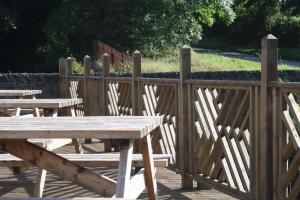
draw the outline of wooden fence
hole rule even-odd
[[[172,155],[169,167],[182,175],[182,188],[193,188],[193,181],[197,181],[199,188],[206,186],[211,187],[240,199],[300,199],[300,178],[299,174],[300,158],[300,112],[299,108],[300,98],[300,83],[284,82],[277,81],[277,39],[271,35],[262,38],[262,68],[260,81],[224,81],[191,79],[191,49],[184,45],[180,50],[180,79],[142,78],[141,73],[141,55],[137,50],[132,56],[133,77],[109,77],[110,58],[108,54],[103,54],[103,74],[99,76],[90,76],[91,59],[88,55],[84,59],[86,69],[84,76],[73,76],[70,58],[60,60],[60,83],[62,97],[70,93],[73,98],[82,97],[84,101],[84,115],[142,115],[149,116],[158,115],[163,116],[164,122],[152,136],[152,144],[156,153],[167,153]],[[108,144],[106,150],[110,149]]]
[[[122,66],[122,64],[126,63],[130,63],[131,62],[130,58],[126,55],[122,53],[108,45],[100,41],[98,42],[97,43],[96,48],[97,54],[96,52],[97,58],[98,59],[102,59],[102,58],[105,53],[109,54],[110,58],[110,64],[113,65],[117,72],[118,71],[119,71]]]

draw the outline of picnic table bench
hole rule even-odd
[[[137,198],[146,186],[148,193],[149,199],[157,199],[157,188],[153,158],[150,136],[151,131],[161,125],[162,121],[161,117],[149,117],[135,116],[129,117],[102,116],[98,117],[78,117],[74,118],[70,117],[50,118],[21,118],[13,117],[0,119],[0,149],[17,157],[33,165],[49,171],[63,178],[102,195],[118,198]],[[99,175],[90,170],[80,166],[67,159],[45,149],[26,141],[29,138],[87,138],[110,139],[120,139],[122,145],[119,164],[117,181],[100,174]],[[143,167],[137,174],[131,178],[131,169],[133,157],[133,146],[134,140],[138,140],[140,143],[143,161]]]

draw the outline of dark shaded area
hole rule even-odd
[[[24,1],[20,0],[0,0],[0,47],[1,63],[0,72],[28,72],[39,71],[37,64],[44,58],[38,52],[40,45],[46,41],[46,35],[41,31],[43,28],[48,18],[49,13],[62,1],[60,0],[28,0]]]

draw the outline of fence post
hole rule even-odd
[[[87,103],[91,100],[89,98],[88,91],[89,87],[88,80],[87,80],[90,75],[91,66],[92,62],[91,61],[91,57],[87,55],[84,58],[84,95],[83,99],[84,113],[85,116],[89,116],[90,114],[90,110],[89,103]],[[92,139],[85,139],[85,143],[92,143]]]
[[[62,56],[59,60],[59,97],[61,98],[65,98],[66,82],[66,69],[65,60]]]
[[[103,114],[104,116],[109,115],[107,107],[107,93],[108,87],[105,78],[108,77],[109,77],[110,65],[110,57],[108,53],[104,53],[102,57],[103,76],[103,87],[102,91],[103,91],[102,97],[103,107]],[[105,140],[104,143],[104,148],[105,152],[110,152],[111,150],[111,145],[109,141],[107,140]]]
[[[137,50],[132,54],[133,60],[133,68],[132,87],[132,93],[131,91],[132,99],[132,114],[133,116],[138,115],[140,115],[139,109],[140,107],[139,102],[141,86],[140,88],[138,82],[137,78],[141,76],[141,53]]]
[[[190,88],[188,84],[184,83],[185,79],[190,79],[191,69],[191,48],[185,44],[180,50],[180,84],[179,97],[180,95],[179,102],[179,140],[179,167],[182,171],[182,188],[189,189],[193,189],[193,181],[191,177],[187,176],[187,174],[189,171],[189,163],[191,158],[189,157],[190,153],[189,154],[190,136],[191,131],[189,125],[190,122],[189,117],[189,90]]]
[[[68,81],[70,74],[71,76],[73,72],[72,63],[72,59],[71,57],[67,57],[65,61],[66,65],[65,63],[66,67],[66,88],[65,93],[66,91],[65,98],[71,98],[70,88],[71,88],[70,82]]]
[[[260,106],[261,116],[260,137],[259,142],[260,140],[260,158],[259,162],[260,167],[259,174],[260,179],[259,194],[259,199],[273,199],[273,153],[276,149],[273,149],[273,142],[276,138],[273,134],[273,116],[272,107],[273,109],[272,100],[272,88],[269,88],[268,85],[271,81],[277,81],[277,76],[278,48],[278,42],[277,38],[270,34],[262,38],[261,45],[262,49],[261,54],[261,65],[262,63],[261,72],[261,108]]]

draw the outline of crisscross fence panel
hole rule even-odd
[[[276,179],[277,183],[276,188],[279,192],[277,198],[280,199],[300,199],[300,106],[300,85],[297,83],[281,83],[275,82],[273,90],[274,112],[277,112],[273,120],[277,122],[274,128],[274,133],[279,140],[274,141],[274,145],[276,150],[274,158],[276,158],[275,163],[276,169],[275,167]]]
[[[128,116],[132,115],[131,86],[131,80],[127,80],[116,79],[112,80],[106,80],[105,85],[106,83],[106,88],[107,104],[108,113],[109,115],[118,116]]]
[[[176,163],[176,152],[178,152],[178,146],[176,142],[178,139],[178,100],[178,80],[174,80],[170,79],[166,82],[162,81],[158,79],[140,79],[140,87],[142,88],[141,92],[142,102],[141,111],[144,116],[163,116],[163,122],[159,129],[157,133],[153,134],[152,142],[155,153],[162,153],[171,155],[170,163],[170,167],[177,168],[174,166]]]
[[[255,164],[255,154],[253,146],[256,131],[252,120],[255,114],[255,92],[258,88],[259,82],[249,82],[248,85],[240,86],[229,81],[220,81],[217,85],[208,81],[205,84],[201,81],[190,81],[191,105],[191,128],[192,132],[190,142],[192,140],[190,154],[191,162],[189,172],[194,178],[202,183],[208,183],[212,186],[220,190],[240,198],[246,198],[250,196],[250,176],[254,181],[255,175],[250,170]]]

